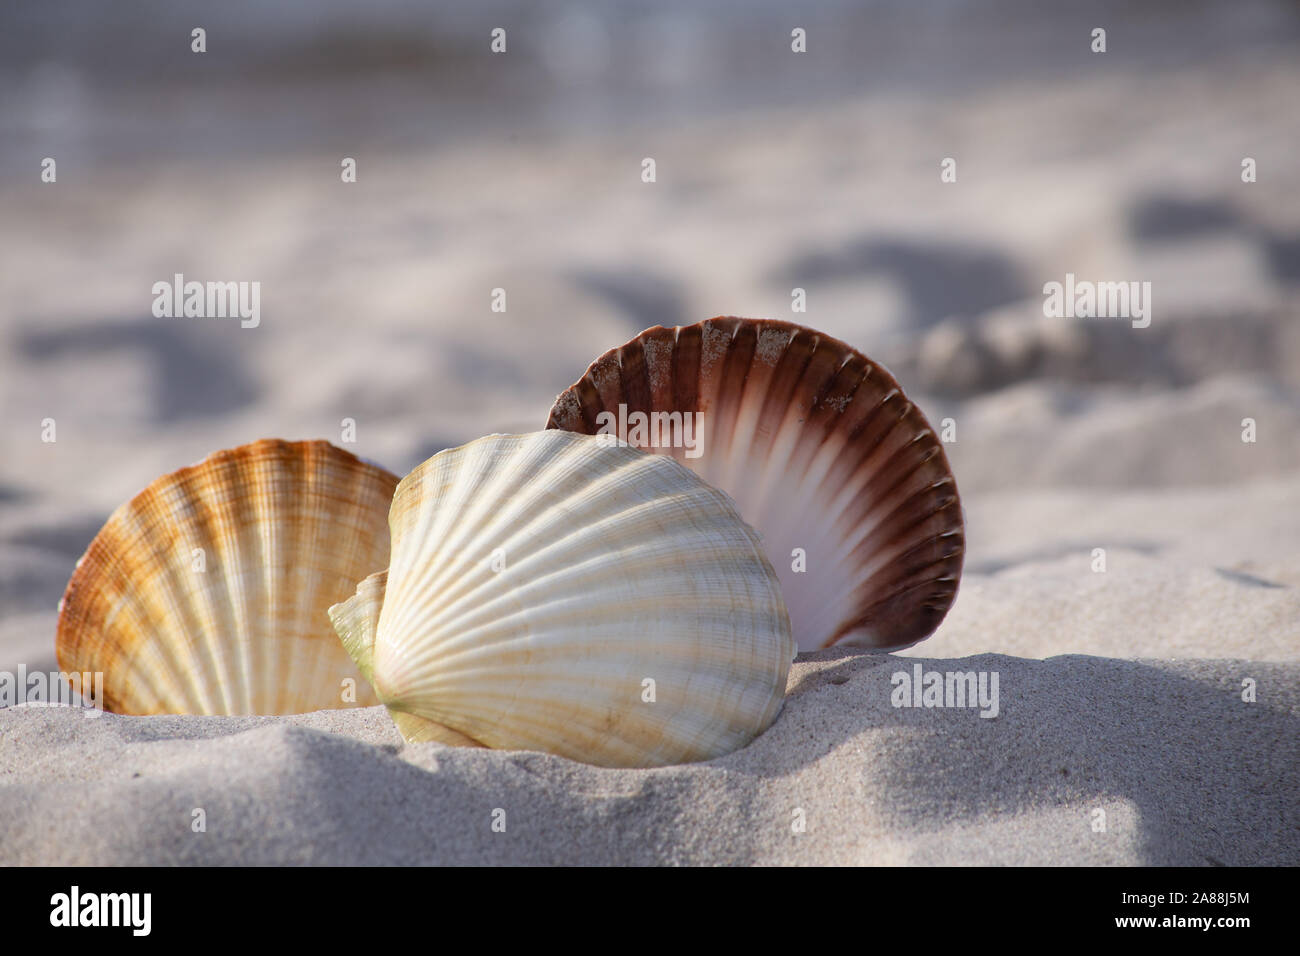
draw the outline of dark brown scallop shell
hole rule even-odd
[[[590,434],[609,433],[651,452],[669,454],[733,497],[743,518],[759,532],[780,580],[799,650],[815,650],[842,643],[894,651],[916,643],[934,632],[955,599],[964,553],[963,518],[955,481],[938,435],[888,371],[848,345],[814,330],[787,321],[718,317],[691,326],[650,329],[598,358],[575,384],[557,397],[546,426]]]

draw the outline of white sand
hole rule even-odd
[[[894,709],[888,699],[898,660],[830,651],[797,663],[785,712],[770,731],[741,752],[704,764],[648,771],[602,770],[547,755],[402,745],[381,708],[284,718],[86,717],[71,709],[22,707],[0,713],[0,731],[7,741],[0,805],[0,863],[373,863],[1016,864],[1296,864],[1294,790],[1300,758],[1300,666],[1205,660],[1175,663],[1069,656],[1033,661],[995,655],[923,662],[928,669],[998,671],[1002,713],[986,720],[970,710]],[[1260,703],[1240,703],[1236,689],[1243,674],[1258,680]],[[496,809],[505,810],[505,832],[491,829]],[[193,831],[194,810],[203,810],[206,832]],[[807,829],[793,832],[798,808]]]

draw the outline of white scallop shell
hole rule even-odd
[[[371,575],[351,600],[329,610],[341,637],[408,739],[545,751],[603,766],[651,766],[707,759],[741,747],[769,726],[779,711],[795,649],[777,579],[754,532],[740,519],[730,499],[674,461],[588,436],[554,430],[521,435],[487,437],[433,456],[399,483],[390,515],[392,557],[387,576]]]

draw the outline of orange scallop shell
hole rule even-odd
[[[653,327],[596,360],[578,382],[557,397],[546,426],[590,434],[609,433],[647,451],[669,454],[733,497],[743,518],[759,532],[780,580],[800,651],[844,644],[894,651],[916,643],[934,632],[955,599],[964,553],[963,518],[956,485],[940,440],[919,409],[907,399],[895,378],[883,367],[842,342],[811,329],[784,321],[721,317],[684,327]]]
[[[103,673],[103,709],[125,714],[284,714],[350,706],[344,680],[354,681],[356,706],[379,703],[334,633],[326,609],[352,595],[358,580],[389,562],[388,513],[397,477],[323,441],[263,440],[208,456],[203,462],[161,477],[112,514],[76,567],[61,604],[55,648],[62,671]]]

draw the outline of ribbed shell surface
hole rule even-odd
[[[799,649],[814,650],[842,643],[894,650],[916,643],[935,630],[955,598],[964,550],[964,527],[956,485],[938,436],[888,371],[842,342],[808,328],[784,321],[720,317],[686,327],[654,327],[596,360],[581,379],[557,398],[546,426],[592,435],[608,429],[641,448],[673,457],[733,497],[741,514],[760,534],[781,583]],[[658,426],[636,431],[636,416],[661,414],[696,415],[695,449],[662,440],[674,423],[660,416]]]
[[[105,710],[131,714],[285,714],[346,706],[343,680],[354,679],[358,706],[378,703],[335,635],[327,614],[328,606],[351,595],[358,579],[388,561],[387,516],[397,477],[325,442],[264,440],[212,455],[200,463],[159,478],[112,514],[77,566],[61,603],[56,646],[61,669],[104,673]]]
[[[400,482],[390,515],[393,549],[373,650],[374,688],[389,707],[421,716],[487,747],[540,750],[605,766],[650,766],[706,759],[741,747],[773,722],[780,708],[794,648],[779,585],[754,532],[739,518],[729,498],[671,460],[569,432],[550,431],[485,438],[434,456]]]

